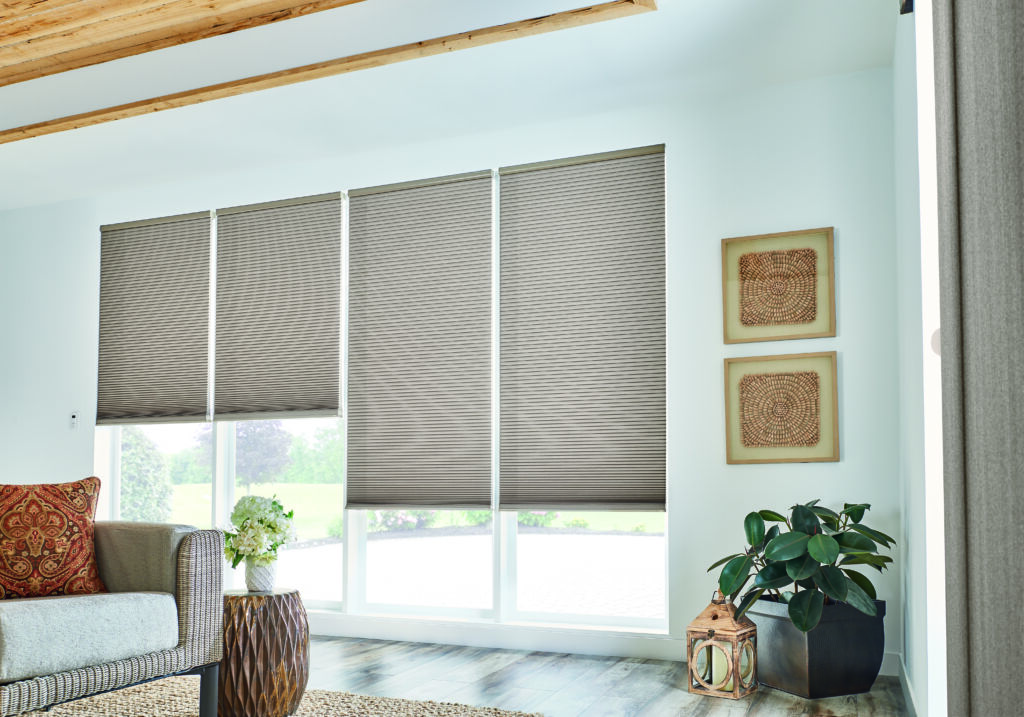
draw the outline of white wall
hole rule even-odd
[[[753,508],[783,508],[818,497],[831,506],[847,501],[872,503],[869,522],[894,535],[900,534],[899,388],[897,379],[896,230],[893,177],[892,73],[885,69],[772,86],[729,98],[662,97],[650,105],[627,104],[617,112],[571,114],[571,101],[538,115],[534,124],[503,127],[498,113],[476,133],[407,145],[402,138],[419,117],[389,118],[380,129],[391,137],[385,148],[362,152],[340,126],[337,144],[323,147],[323,159],[160,185],[148,177],[136,177],[134,190],[94,197],[91,207],[63,225],[63,243],[82,244],[75,280],[89,285],[95,300],[96,225],[433,176],[662,142],[666,143],[668,231],[668,437],[671,633],[677,637],[711,598],[716,579],[704,570],[716,558],[742,547],[742,517]],[[826,350],[839,351],[841,462],[832,463],[726,466],[724,456],[723,357]],[[832,225],[836,228],[838,335],[834,338],[727,346],[722,343],[720,240],[725,237]],[[52,367],[34,382],[43,384],[56,370],[44,345],[68,346],[68,323],[74,323],[75,336],[96,333],[96,311],[77,310],[73,321],[64,317],[66,301],[54,297],[34,308],[36,340],[18,348],[17,367]],[[52,447],[67,434],[62,425],[22,424],[16,416],[36,405],[28,394],[2,408],[8,430],[4,437],[28,457],[52,461]],[[37,282],[61,283],[50,276],[53,246],[4,244],[1,260],[17,289]],[[887,650],[897,654],[902,643],[900,567],[877,580],[881,598],[888,599]],[[94,391],[95,341],[82,338],[74,345],[89,368],[70,383],[76,398]],[[67,460],[88,473],[88,450]],[[8,233],[19,215],[0,215],[0,232]],[[40,222],[58,210],[42,207],[29,215]],[[682,641],[670,643],[670,654],[681,656]]]
[[[39,209],[0,213],[0,320],[0,437],[0,461],[6,483],[59,482],[75,480],[92,474],[93,429],[96,395],[98,277],[99,265],[98,226],[94,202],[70,202]],[[72,429],[70,417],[74,410],[83,414],[78,428]]]

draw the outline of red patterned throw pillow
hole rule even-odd
[[[100,486],[100,478],[91,477],[78,481],[60,484],[28,485],[0,485],[0,599],[107,592],[98,574],[94,543],[94,518]]]

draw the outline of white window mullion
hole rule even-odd
[[[109,513],[111,520],[120,520],[121,474],[121,450],[122,426],[116,425],[109,428],[109,451],[108,456],[109,464],[107,472],[108,478]]]
[[[500,534],[501,538],[499,574],[500,602],[501,610],[497,616],[498,622],[507,622],[515,619],[518,612],[517,601],[517,511],[495,511],[501,524]]]
[[[344,565],[344,603],[346,612],[359,614],[365,610],[366,596],[366,512],[358,510],[347,510],[344,523],[344,545],[346,550]]]
[[[491,462],[492,484],[492,537],[493,555],[492,564],[493,586],[493,602],[495,621],[505,622],[509,610],[514,607],[505,593],[507,583],[505,562],[507,553],[506,532],[501,514],[498,510],[500,483],[500,250],[500,179],[497,170],[491,170],[492,194],[491,301],[491,355],[492,359],[491,390],[491,437],[492,449]]]
[[[213,525],[227,527],[230,523],[230,516],[234,503],[235,471],[235,422],[213,422],[214,444],[213,448],[214,456],[214,481],[212,515]]]

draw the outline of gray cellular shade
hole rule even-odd
[[[489,507],[491,503],[491,182],[488,175],[469,179],[369,194],[353,192],[350,201],[349,261],[347,506],[353,508],[388,506],[421,507]]]
[[[552,508],[665,509],[665,233],[663,152],[648,153],[501,174],[500,184],[500,508],[506,509]]]
[[[339,193],[217,211],[217,265],[214,396],[214,416],[219,419],[268,418],[274,416],[337,415],[339,403],[341,206]]]
[[[101,227],[101,268],[97,424],[133,423],[151,420],[205,420],[207,408],[208,374],[208,332],[211,220],[208,212],[152,221]]]

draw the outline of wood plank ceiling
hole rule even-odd
[[[95,64],[360,2],[365,0],[202,0],[0,0],[0,87]]]
[[[361,0],[171,0],[0,0],[0,87],[168,47],[365,1]],[[22,126],[0,129],[0,144],[293,83],[611,19],[656,9],[655,0],[611,0],[597,5],[421,41],[233,81]]]

